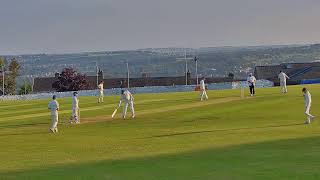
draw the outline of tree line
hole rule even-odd
[[[19,75],[19,71],[21,66],[16,58],[12,58],[9,62],[6,58],[3,57],[0,57],[0,72],[1,70],[0,79],[0,85],[1,89],[0,91],[3,96],[3,94],[8,95],[15,95],[17,91],[17,84],[16,80],[18,75]],[[4,91],[3,88],[3,84],[4,86]]]
[[[14,95],[18,94],[20,95],[27,94],[31,93],[33,88],[31,84],[25,81],[24,84],[17,88],[17,77],[19,76],[19,72],[21,68],[21,66],[16,58],[11,58],[13,59],[8,60],[4,57],[0,57],[0,95]],[[59,92],[68,91],[72,91],[85,90],[89,88],[89,82],[86,75],[77,72],[77,71],[70,67],[71,68],[64,68],[57,78],[57,80],[51,85],[55,90]]]

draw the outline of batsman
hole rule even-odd
[[[127,110],[128,106],[130,106],[131,114],[133,115],[130,117],[135,118],[134,103],[134,98],[132,94],[127,90],[121,90],[121,96],[120,101],[116,110],[115,111],[116,113],[116,111],[121,105],[123,101],[124,103],[124,108],[122,114],[122,118],[124,119],[126,118]],[[114,116],[115,113],[113,115]]]

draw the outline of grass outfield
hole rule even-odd
[[[111,121],[110,116],[118,102],[119,97],[105,97],[105,104],[96,104],[96,98],[90,97],[80,97],[81,117],[83,123],[72,127],[66,123],[71,113],[71,98],[58,99],[61,107],[59,130],[58,134],[49,134],[48,130],[50,121],[47,109],[48,100],[21,101],[15,102],[0,102],[0,179],[60,179],[107,179],[113,180],[144,179],[151,180],[156,179],[163,180],[172,179],[176,180],[197,179],[242,179],[246,180],[255,179],[320,179],[320,115],[318,110],[320,106],[320,85],[306,86],[310,89],[313,99],[311,111],[314,115],[319,116],[311,125],[304,125],[304,104],[300,86],[289,86],[289,94],[281,95],[278,88],[257,89],[257,97],[240,99],[240,90],[208,91],[209,100],[205,102],[198,102],[198,92],[135,95],[136,105],[136,119],[121,120],[118,113],[116,120]]]

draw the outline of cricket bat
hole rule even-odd
[[[111,118],[112,117],[113,119],[118,109],[117,107],[112,114]]]

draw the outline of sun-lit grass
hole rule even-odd
[[[198,102],[198,92],[155,94],[143,94],[135,95],[136,105],[136,119],[121,120],[118,114],[116,119],[111,121],[110,116],[117,104],[119,97],[113,96],[106,97],[104,104],[97,104],[95,97],[80,97],[81,117],[83,124],[75,126],[71,126],[66,123],[71,113],[71,98],[58,99],[61,106],[59,130],[59,134],[49,134],[48,130],[50,121],[47,106],[49,100],[42,100],[7,102],[0,102],[0,179],[136,179],[245,179],[320,179],[320,153],[320,128],[317,120],[310,125],[304,125],[305,116],[303,112],[304,104],[300,86],[291,86],[287,95],[281,95],[278,88],[257,89],[257,97],[252,98],[248,97],[240,99],[240,90],[211,91],[208,94],[210,99],[205,102]],[[319,116],[320,85],[310,85],[309,88],[313,97],[312,114]]]

